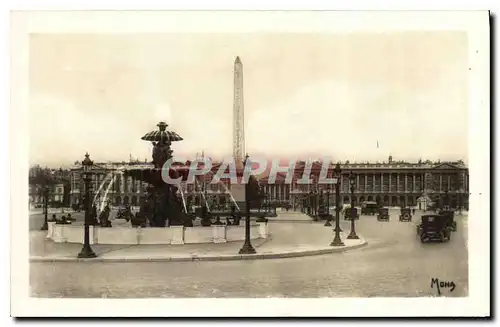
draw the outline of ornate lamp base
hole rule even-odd
[[[347,238],[348,239],[359,239],[359,237],[354,233],[350,233]]]
[[[331,241],[330,246],[345,246],[345,245],[340,238],[336,236],[332,242]]]
[[[256,252],[256,251],[253,247],[250,242],[245,242],[243,246],[239,251],[239,254],[255,254]]]
[[[78,255],[78,258],[96,258],[97,256],[94,252],[90,246],[91,245],[84,245],[82,249]]]

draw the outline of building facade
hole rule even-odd
[[[49,193],[48,200],[49,204],[56,203],[64,204],[65,192],[65,183],[56,183],[47,186],[49,189]],[[29,195],[30,205],[36,205],[43,204],[43,198],[44,200],[43,191],[43,186],[35,184],[29,184]]]
[[[39,166],[32,166],[29,171],[29,201],[30,207],[35,206],[42,205],[44,200],[43,190],[46,186],[49,192],[48,195],[48,201],[49,205],[59,205],[66,206],[69,202],[69,195],[70,189],[69,180],[70,170],[43,168]]]
[[[434,163],[429,161],[416,163],[395,162],[390,159],[387,163],[342,163],[340,185],[341,201],[346,204],[351,202],[349,175],[351,171],[355,174],[354,202],[358,204],[364,201],[376,201],[385,206],[417,206],[417,200],[424,195],[434,201],[447,192],[452,207],[468,207],[469,181],[468,169],[463,162]],[[92,192],[98,201],[103,199],[110,204],[115,206],[126,205],[137,206],[146,193],[147,183],[132,179],[123,173],[126,169],[152,168],[151,164],[144,162],[94,163],[91,186]],[[301,203],[311,192],[321,194],[325,197],[329,194],[329,201],[333,205],[335,198],[335,189],[333,185],[319,183],[322,166],[322,162],[313,162],[311,168],[311,184],[301,184],[297,181],[303,177],[306,162],[298,162],[295,167],[291,184],[286,184],[286,174],[278,172],[275,183],[269,183],[268,177],[260,177],[259,183],[269,202],[290,203],[293,207]],[[213,204],[224,205],[231,202],[231,185],[227,179],[212,185],[213,172],[197,178],[196,184],[182,182],[179,196],[183,197],[185,202],[196,205],[207,201],[211,207]],[[70,205],[81,204],[83,193],[82,166],[75,166],[70,172]],[[335,164],[330,164],[326,176],[330,178],[334,177]]]
[[[446,193],[450,199],[450,206],[455,207],[468,207],[469,181],[468,169],[462,161],[441,163],[423,162],[415,163],[393,162],[391,158],[388,163],[345,163],[340,165],[342,170],[340,184],[341,201],[346,204],[351,202],[351,194],[349,176],[351,170],[355,175],[354,203],[358,204],[364,201],[376,201],[385,206],[417,206],[417,199],[423,195],[435,200]],[[269,183],[267,177],[260,180],[262,186],[269,199],[274,202],[284,202],[289,203],[293,206],[302,202],[303,198],[313,192],[319,193],[325,196],[330,193],[330,204],[335,202],[335,187],[331,185],[318,183],[322,167],[320,162],[311,163],[311,184],[301,184],[297,182],[302,177],[306,164],[300,161],[295,167],[293,179],[291,184],[285,183],[286,174],[278,174],[275,183]],[[331,163],[326,176],[330,178],[334,175],[333,170],[335,166]]]

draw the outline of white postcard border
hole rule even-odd
[[[11,48],[11,117],[10,121],[11,163],[11,313],[15,316],[211,316],[442,316],[489,315],[490,202],[489,117],[490,98],[489,93],[489,29],[488,12],[252,12],[109,12],[19,12],[12,15]],[[406,298],[262,299],[119,299],[43,299],[29,298],[29,273],[28,218],[28,192],[27,176],[28,168],[28,66],[28,33],[156,33],[179,32],[230,33],[251,32],[320,32],[324,33],[377,32],[400,32],[404,30],[463,30],[469,34],[469,170],[470,174],[469,275],[469,298]]]

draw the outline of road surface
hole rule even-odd
[[[415,225],[418,216],[410,223],[398,222],[397,211],[391,211],[391,222],[378,222],[374,216],[362,216],[357,225],[357,231],[370,243],[366,247],[342,253],[296,258],[240,261],[187,262],[113,263],[84,262],[30,263],[32,295],[42,297],[105,297],[109,298],[182,297],[385,297],[437,296],[437,290],[431,287],[432,278],[452,282],[456,285],[455,290],[441,289],[442,296],[468,296],[468,258],[464,217],[457,217],[458,231],[452,234],[452,240],[448,243],[434,243],[422,244],[417,237]],[[342,229],[349,231],[349,222],[342,221]],[[300,239],[306,240],[314,234]]]

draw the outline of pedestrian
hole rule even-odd
[[[63,214],[63,216],[61,216],[61,219],[56,221],[56,224],[64,224],[68,223],[66,222],[66,218]]]

